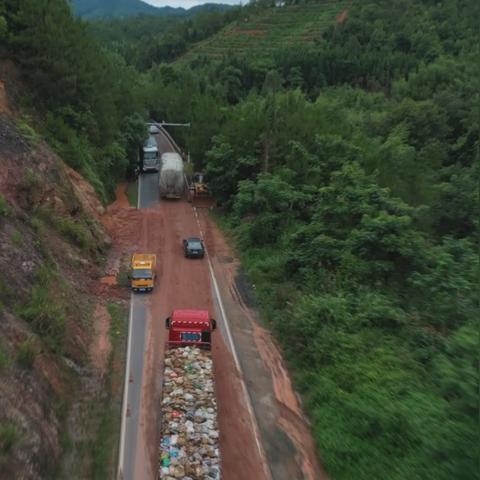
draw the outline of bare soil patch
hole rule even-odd
[[[239,34],[252,37],[262,37],[266,35],[268,33],[264,30],[253,30],[239,29],[235,32]]]
[[[345,9],[336,16],[336,20],[335,18],[337,24],[341,24],[345,22],[348,18],[348,11],[349,10]]]
[[[102,377],[106,372],[111,349],[111,345],[109,336],[110,322],[111,319],[106,307],[103,303],[98,303],[95,309],[93,321],[93,338],[90,347],[90,359],[92,365]]]

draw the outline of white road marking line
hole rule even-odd
[[[234,358],[234,362],[239,373],[241,374],[240,383],[242,387],[242,391],[249,415],[251,419],[254,432],[255,440],[258,452],[263,461],[265,473],[268,479],[272,478],[265,452],[261,444],[258,424],[252,407],[251,400],[246,387],[235,346],[231,333],[227,316],[223,304],[211,260],[205,242],[203,231],[200,224],[197,208],[193,206],[194,213],[199,230],[201,239],[204,241],[204,245],[205,253],[217,301],[226,331],[231,350]]]
[[[121,429],[120,440],[119,460],[118,464],[117,473],[119,479],[123,478],[124,456],[125,445],[126,423],[128,396],[128,392],[130,377],[130,363],[132,343],[131,341],[132,337],[133,311],[133,306],[134,300],[133,293],[132,291],[130,298],[129,325],[127,344],[127,353],[125,373],[124,389],[122,407]]]
[[[127,343],[127,351],[125,372],[124,389],[122,403],[121,428],[118,464],[117,471],[117,475],[119,479],[123,478],[125,443],[126,427],[126,421],[128,398],[128,392],[130,377],[131,344],[132,335],[133,307],[133,292],[131,292],[130,299],[129,321],[129,325]],[[137,209],[140,209],[141,189],[141,184],[142,174],[140,173],[138,177],[137,202]]]

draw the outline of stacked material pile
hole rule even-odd
[[[217,409],[214,386],[213,367],[210,352],[203,351],[195,347],[185,347],[166,350],[163,391],[161,441],[159,451],[159,478],[169,480],[181,478],[187,480],[207,479],[220,480],[219,434],[217,423]]]

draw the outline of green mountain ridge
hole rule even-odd
[[[200,12],[221,11],[231,8],[231,6],[224,4],[214,4],[208,3],[187,9],[180,7],[156,7],[139,0],[106,0],[99,2],[96,0],[73,0],[72,3],[73,10],[75,15],[87,19],[103,19],[123,17],[138,15],[152,15],[178,17],[185,17],[193,15]]]

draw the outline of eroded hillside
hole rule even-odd
[[[93,478],[93,473],[98,472],[97,449],[101,451],[109,420],[110,376],[107,367],[98,368],[92,361],[91,343],[98,332],[96,320],[102,308],[109,317],[104,335],[108,335],[110,316],[120,316],[121,306],[117,304],[102,304],[95,292],[104,258],[110,241],[97,219],[103,210],[92,189],[80,176],[67,167],[47,146],[17,111],[11,95],[19,86],[4,77],[10,68],[0,68],[0,290],[0,478],[72,478],[68,471],[77,468],[76,478]],[[115,362],[114,353],[106,361]]]

